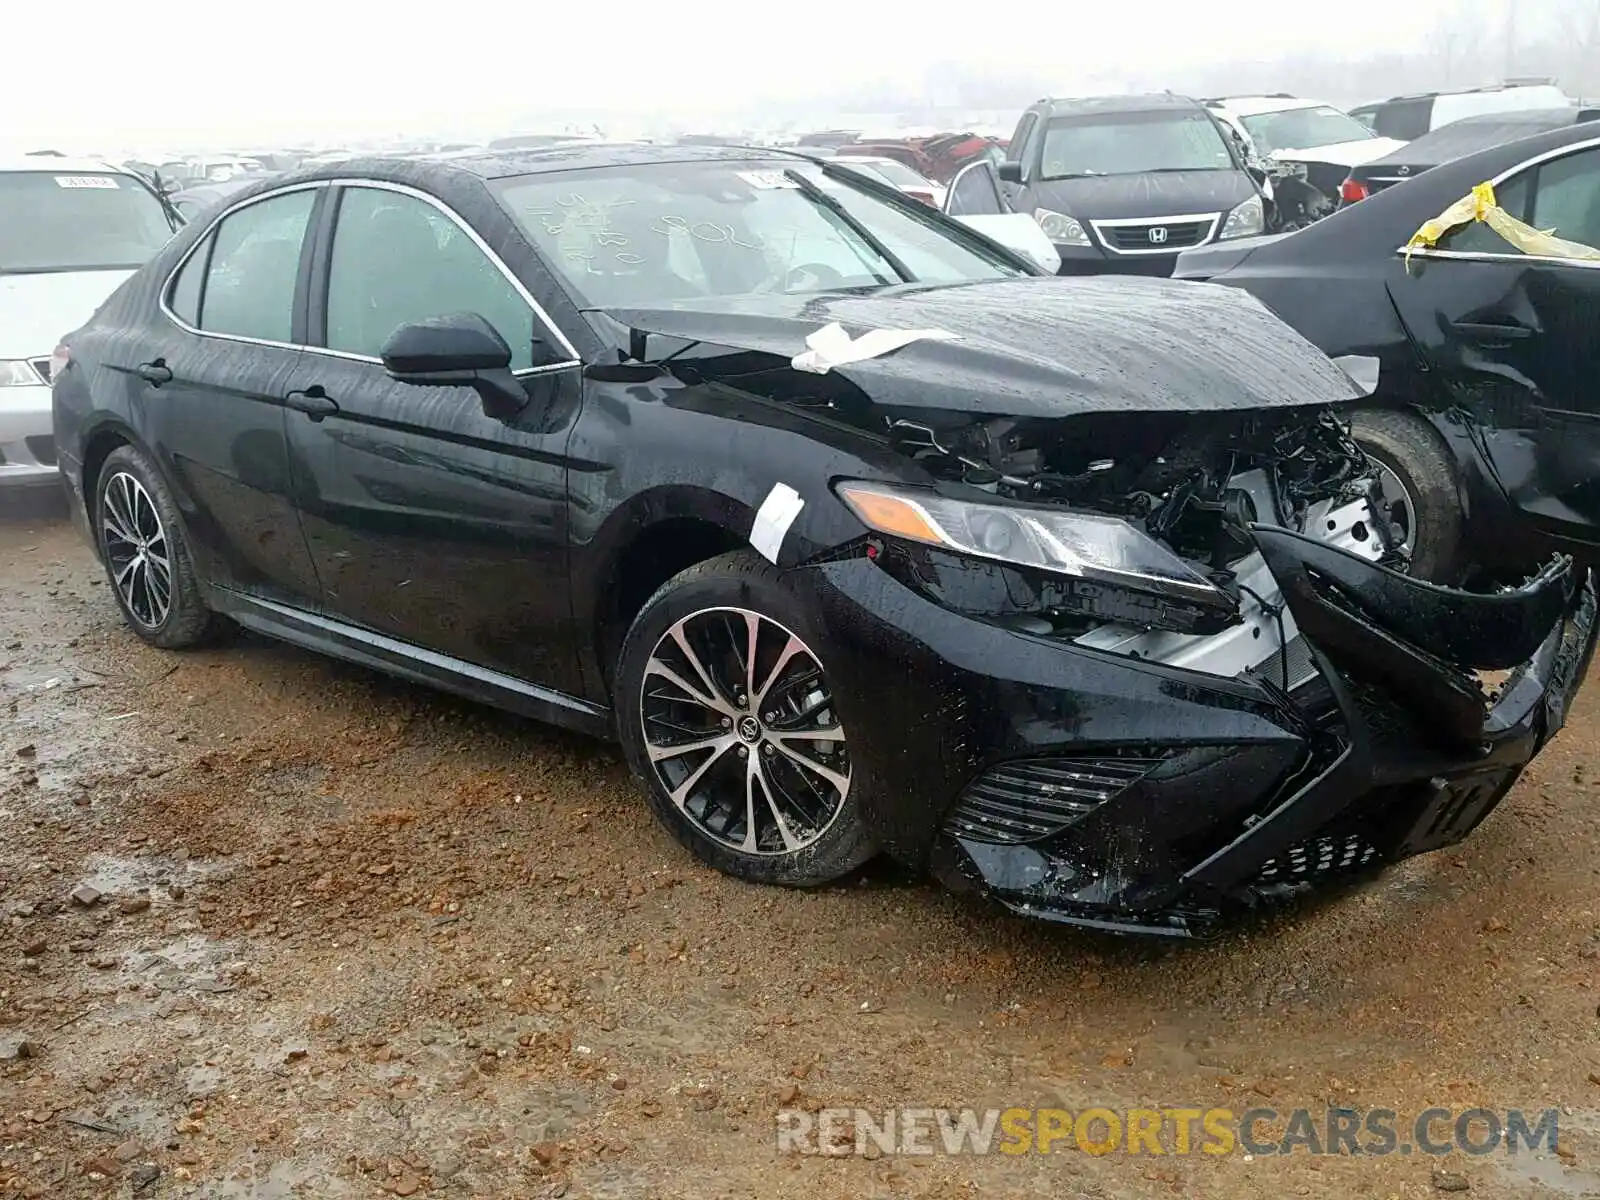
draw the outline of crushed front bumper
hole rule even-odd
[[[1592,576],[1560,562],[1519,594],[1476,597],[1411,581],[1346,554],[1336,581],[1322,547],[1291,534],[1257,529],[1318,669],[1287,694],[1268,676],[1247,673],[1233,680],[1126,658],[964,617],[904,586],[862,557],[799,568],[792,576],[813,594],[834,637],[856,652],[842,656],[834,691],[850,738],[866,819],[883,848],[958,887],[982,890],[1019,914],[1121,932],[1194,936],[1230,911],[1295,894],[1320,882],[1452,844],[1467,836],[1497,805],[1531,759],[1561,726],[1592,658],[1597,632],[1597,594]],[[1442,645],[1480,656],[1513,644],[1508,628],[1531,649],[1465,730],[1464,672],[1435,655]],[[1398,602],[1408,611],[1400,626],[1428,644],[1419,646],[1375,619],[1363,604]],[[1428,635],[1427,620],[1448,613],[1456,628]],[[1428,706],[1417,688],[1439,688],[1452,703]]]

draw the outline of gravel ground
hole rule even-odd
[[[1466,843],[1304,908],[1230,930],[1213,945],[1178,947],[1101,939],[1020,921],[877,864],[846,885],[804,894],[745,886],[699,867],[653,824],[615,750],[245,635],[199,653],[159,653],[123,629],[97,566],[54,503],[8,499],[0,522],[0,1043],[0,1195],[186,1197],[1052,1197],[1410,1197],[1457,1189],[1494,1197],[1600,1195],[1600,856],[1596,856],[1597,710],[1592,696],[1483,829]],[[934,1106],[1321,1108],[1331,1103],[1415,1113],[1430,1106],[1563,1109],[1557,1154],[1347,1157],[1052,1155],[808,1155],[779,1152],[773,1125],[779,1108]]]

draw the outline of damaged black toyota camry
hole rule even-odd
[[[432,162],[351,161],[258,184],[183,232],[58,350],[54,399],[60,465],[128,625],[157,647],[192,646],[227,619],[247,628],[621,742],[662,823],[702,860],[747,880],[811,886],[841,877],[880,850],[1037,917],[1122,931],[1193,935],[1232,910],[1460,840],[1486,816],[1563,720],[1595,644],[1595,589],[1559,556],[1522,586],[1483,596],[1439,588],[1389,569],[1399,540],[1375,506],[1373,470],[1342,420],[1359,387],[1246,293],[1163,280],[1045,278],[1018,253],[855,172],[798,156],[726,149],[579,147]],[[1490,693],[1478,672],[1507,672]]]

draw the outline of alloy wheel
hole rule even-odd
[[[167,536],[152,499],[139,480],[127,472],[117,472],[106,481],[102,491],[101,518],[104,549],[114,586],[126,609],[140,625],[154,630],[166,620],[172,604],[173,572]]]
[[[851,766],[845,739],[819,660],[801,638],[775,620],[744,608],[701,609],[676,622],[660,637],[646,665],[641,685],[640,712],[648,760],[662,789],[702,836],[749,855],[787,855],[811,846],[827,832],[842,811],[851,784]]]
[[[1414,499],[1397,473],[1384,463],[1377,461],[1380,499],[1383,511],[1401,540],[1398,550],[1405,561],[1410,562],[1414,552],[1416,509]]]

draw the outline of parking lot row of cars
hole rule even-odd
[[[1560,129],[1439,167],[1294,233],[1267,234],[1265,206],[1221,189],[1192,211],[1178,280],[1085,273],[1067,252],[1111,240],[1130,261],[1182,223],[1140,211],[1080,219],[1071,196],[1017,211],[1015,189],[1062,181],[1148,205],[1162,188],[1115,191],[1116,170],[1054,171],[1058,155],[1105,163],[1150,141],[1215,159],[1171,173],[1231,172],[1238,152],[1206,105],[1171,97],[1040,103],[1005,149],[963,167],[938,206],[840,156],[761,148],[577,143],[323,164],[252,182],[186,223],[154,182],[86,162],[0,171],[45,230],[0,246],[0,285],[74,289],[83,309],[9,364],[51,424],[21,437],[33,471],[58,470],[130,629],[166,649],[202,642],[222,620],[621,742],[655,812],[690,851],[741,878],[793,885],[826,883],[881,850],[1032,916],[1181,937],[1236,909],[1461,840],[1477,826],[1562,723],[1597,638],[1584,360],[1570,277],[1593,266],[1521,258],[1476,222],[1417,252],[1414,229],[1486,177],[1507,207],[1580,237],[1600,210],[1600,138]],[[1475,673],[1510,672],[1491,696]]]

